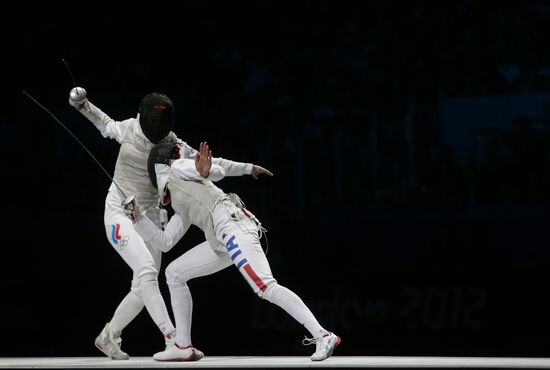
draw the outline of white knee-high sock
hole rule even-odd
[[[141,282],[142,295],[145,306],[153,320],[165,336],[173,334],[175,330],[169,315],[158,285],[158,281],[156,280],[146,280]]]
[[[293,292],[287,288],[276,283],[274,283],[269,285],[263,295],[263,298],[280,307],[284,310],[307,329],[313,337],[319,337],[325,335],[327,332],[319,323],[313,314],[301,299]]]
[[[144,306],[142,298],[130,291],[120,303],[117,308],[112,318],[109,323],[109,326],[112,331],[116,333],[121,333],[124,328],[140,313]]]
[[[179,345],[184,347],[192,344],[191,339],[191,330],[192,320],[193,302],[191,294],[187,284],[169,284],[169,287],[171,299],[171,303],[174,315],[176,326],[176,343]]]

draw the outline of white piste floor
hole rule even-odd
[[[489,357],[425,357],[403,356],[335,356],[321,362],[312,362],[308,357],[286,356],[234,356],[209,356],[197,362],[158,362],[149,357],[134,357],[129,360],[121,361],[115,361],[102,357],[6,357],[0,358],[0,368],[21,369],[79,369],[94,368],[98,369],[107,368],[122,369],[131,368],[136,369],[153,368],[340,368],[479,368],[515,369],[532,368],[550,368],[550,358]]]

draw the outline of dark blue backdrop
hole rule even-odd
[[[507,5],[468,1],[434,3],[379,1],[346,3],[325,1],[240,3],[187,1],[180,12],[169,8],[138,9],[139,15],[103,9],[71,10],[64,15],[19,12],[4,24],[2,137],[3,221],[1,356],[99,356],[92,342],[129,288],[131,271],[109,246],[103,231],[103,201],[110,182],[86,152],[52,118],[20,92],[25,89],[67,125],[112,174],[119,145],[101,137],[95,128],[66,102],[72,83],[61,58],[70,64],[78,84],[87,88],[89,99],[115,119],[134,117],[141,97],[155,89],[171,96],[177,108],[176,134],[193,146],[207,139],[216,156],[260,164],[276,174],[258,182],[249,177],[222,180],[225,190],[237,192],[268,228],[269,257],[276,279],[299,294],[327,328],[343,336],[339,355],[447,355],[550,356],[548,283],[550,258],[546,215],[550,197],[549,125],[550,113],[550,7],[542,0]],[[300,345],[305,331],[276,307],[258,299],[232,268],[190,283],[195,302],[193,343],[208,355],[309,355],[311,350]],[[123,348],[132,355],[150,355],[163,348],[163,340],[145,310],[123,333]],[[203,237],[195,229],[165,257],[165,265]],[[167,304],[170,300],[161,272],[161,281]]]

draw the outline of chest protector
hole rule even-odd
[[[137,205],[144,210],[158,207],[158,198],[157,191],[153,186],[149,178],[147,167],[148,154],[155,144],[145,139],[138,136],[135,131],[138,120],[130,124],[128,131],[121,144],[115,167],[113,179],[123,192],[125,196],[135,195]],[[160,142],[168,142],[173,143],[177,142],[177,137],[172,131]]]

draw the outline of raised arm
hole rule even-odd
[[[213,162],[212,153],[207,143],[201,141],[199,151],[195,153],[195,157],[194,160],[185,158],[181,158],[173,162],[171,166],[171,171],[173,175],[185,180],[209,180],[214,182],[222,179],[225,175],[225,171],[223,167],[212,163]]]
[[[69,104],[76,109],[90,121],[94,124],[95,127],[99,130],[103,137],[114,139],[118,142],[121,143],[126,133],[131,122],[134,118],[129,119],[122,121],[117,121],[111,118],[87,99],[86,91],[80,87],[76,87],[71,90],[69,100]]]
[[[261,166],[250,163],[246,163],[229,160],[221,157],[212,157],[212,164],[217,165],[223,168],[225,172],[225,176],[235,176],[252,175],[256,179],[258,179],[260,175],[265,174],[270,176],[274,176],[272,172],[266,169]],[[180,149],[180,158],[195,159],[199,152],[186,144]],[[205,141],[204,144],[208,145]]]

